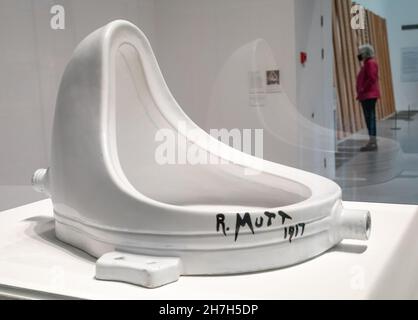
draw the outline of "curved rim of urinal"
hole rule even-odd
[[[142,48],[149,59],[145,61],[142,60],[147,77],[151,84],[149,88],[160,112],[177,132],[185,136],[189,136],[188,131],[197,130],[202,132],[202,136],[207,136],[211,143],[197,140],[193,137],[188,137],[189,141],[223,160],[248,169],[273,175],[297,187],[303,195],[304,200],[285,207],[270,208],[271,210],[282,209],[290,209],[295,206],[301,207],[305,205],[310,206],[315,202],[328,201],[336,196],[340,196],[341,191],[337,184],[320,176],[251,156],[219,142],[205,132],[193,122],[177,103],[165,81],[148,40],[141,30],[131,23],[120,19],[111,23],[104,27],[107,35],[104,46],[109,47],[111,52],[127,42],[117,39],[116,33],[120,32],[121,28],[126,28],[136,33],[141,40],[145,41],[146,45]],[[115,173],[112,177],[113,181],[120,189],[138,199],[144,199],[144,195],[138,192],[129,181],[121,165],[118,155],[115,138],[111,139],[110,136],[116,137],[114,125],[116,121],[113,112],[105,112],[110,118],[101,120],[109,126],[103,142],[103,149],[108,150],[106,163],[109,173]],[[182,206],[171,205],[145,196],[146,200],[158,206],[170,209],[178,209],[195,214],[195,210]],[[114,52],[105,58],[109,66],[108,72],[104,73],[107,83],[114,77],[115,63]],[[215,211],[202,208],[202,212],[214,213]],[[116,109],[116,106],[109,104],[109,108]],[[179,126],[183,123],[187,126]]]
[[[292,211],[293,207],[310,209],[316,203],[334,201],[334,197],[340,198],[340,188],[333,182],[319,176],[253,157],[221,143],[203,132],[214,144],[209,144],[205,141],[200,141],[193,138],[188,138],[191,142],[222,159],[251,170],[264,172],[275,176],[302,189],[304,200],[285,207],[265,208],[272,211],[287,210]],[[173,96],[164,79],[151,47],[145,35],[134,25],[126,21],[121,20],[112,23],[104,27],[106,36],[104,46],[110,48],[110,54],[105,58],[109,66],[108,71],[104,73],[107,83],[114,79],[115,61],[115,52],[121,45],[126,43],[124,39],[118,39],[116,34],[125,28],[138,34],[138,38],[147,42],[142,49],[146,52],[142,52],[150,58],[145,61],[141,60],[150,84],[149,89],[153,97],[157,101],[155,104],[161,113],[176,131],[183,135],[188,137],[188,131],[195,130],[203,131],[185,114]],[[102,120],[110,125],[103,143],[108,145],[108,158],[106,162],[109,173],[115,173],[112,177],[114,183],[122,190],[138,200],[144,200],[144,195],[138,192],[129,181],[122,167],[118,156],[115,138],[111,139],[110,136],[116,137],[113,126],[116,122],[114,112],[106,112],[110,118]],[[146,200],[159,207],[171,210],[175,209],[184,212],[195,213],[195,210],[183,206],[171,205],[145,196]],[[209,207],[207,210],[203,206],[200,211],[213,214],[219,212]],[[109,108],[115,109],[117,106],[109,104]],[[179,123],[186,124],[187,127],[178,125]],[[210,150],[210,146],[215,146],[215,150]],[[109,92],[113,94],[113,89]],[[103,149],[107,149],[104,145]]]
[[[114,87],[115,75],[115,53],[122,44],[130,44],[138,51],[151,94],[159,111],[175,130],[186,136],[190,135],[188,129],[199,130],[208,137],[182,110],[168,89],[149,42],[141,30],[129,22],[118,19],[93,33],[80,44],[64,74],[59,93],[54,123],[51,166],[49,170],[37,171],[33,178],[33,186],[51,196],[54,206],[57,237],[97,257],[116,250],[154,257],[173,257],[181,260],[178,266],[179,274],[233,274],[269,270],[296,264],[322,254],[344,239],[366,240],[370,235],[371,221],[369,211],[352,211],[343,209],[341,199],[341,189],[331,180],[303,171],[273,163],[245,154],[209,137],[209,142],[193,138],[189,139],[208,152],[226,160],[243,169],[250,169],[277,177],[303,195],[303,200],[283,207],[266,208],[256,212],[224,212],[224,218],[235,219],[234,223],[246,216],[264,217],[265,221],[255,232],[245,223],[237,243],[237,233],[226,236],[219,228],[219,209],[210,206],[199,209],[165,203],[146,196],[133,187],[122,168],[117,152]],[[95,99],[100,101],[97,115],[84,109]],[[93,187],[100,189],[101,200],[89,198]],[[277,225],[267,225],[268,212],[275,214],[274,221],[280,221]],[[95,64],[90,75],[82,69],[90,64]],[[83,88],[83,82],[97,86],[89,89]],[[75,124],[83,133],[73,133]],[[79,102],[74,102],[74,92],[78,93]],[[206,263],[210,260],[215,260],[216,264]],[[179,126],[179,122],[185,123],[186,127]],[[80,71],[84,76],[78,78]]]

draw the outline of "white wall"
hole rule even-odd
[[[157,57],[170,87],[181,104],[195,121],[199,123],[204,123],[204,115],[201,111],[208,108],[212,86],[224,64],[239,48],[260,38],[266,40],[270,45],[278,61],[287,61],[283,66],[283,83],[286,87],[292,100],[296,101],[294,54],[294,9],[293,0],[210,0],[156,0],[156,7],[157,16],[156,27],[158,38],[158,44]],[[195,72],[198,68],[202,72]]]
[[[31,0],[0,0],[0,39],[1,45],[0,58],[0,210],[12,207],[39,199],[41,195],[33,192],[30,186],[30,179],[34,170],[48,166],[50,138],[54,107],[59,82],[67,62],[79,41],[97,28],[114,19],[121,18],[128,19],[141,27],[153,42],[154,30],[153,26],[154,4],[153,0],[73,0],[69,1]],[[66,30],[51,30],[50,25],[50,8],[55,4],[63,4],[66,11]]]
[[[156,28],[158,46],[156,54],[169,86],[179,103],[196,123],[205,129],[222,128],[233,129],[264,128],[264,158],[273,161],[297,167],[310,169],[326,175],[332,175],[333,161],[334,142],[332,92],[332,44],[330,24],[331,14],[330,0],[256,0],[211,0],[156,0],[157,19]],[[265,105],[259,109],[249,105],[248,73],[257,69],[263,73],[270,68],[280,68],[284,94],[268,94]],[[302,71],[299,63],[299,53],[302,49],[310,52],[310,61]],[[316,128],[325,124],[333,128],[315,140],[310,139],[317,133]],[[328,19],[325,31],[321,30],[320,18],[323,9]],[[327,44],[327,59],[323,62],[320,54],[323,43]],[[324,158],[328,160],[328,170],[324,168]],[[310,116],[314,111],[316,116],[313,122]],[[302,150],[301,143],[308,147]],[[329,34],[321,38],[322,32]]]
[[[334,113],[336,108],[334,104],[333,79],[333,66],[334,62],[332,32],[332,2],[328,0],[295,0],[295,9],[296,51],[298,55],[302,51],[308,53],[308,61],[304,67],[300,63],[296,64],[297,78],[296,82],[297,90],[297,107],[306,124],[298,130],[299,136],[299,145],[304,147],[299,148],[299,167],[329,177],[335,177],[335,119]],[[321,26],[321,16],[323,16],[323,26]],[[324,48],[324,60],[321,52]]]
[[[407,47],[418,47],[418,30],[406,31],[401,30],[401,25],[414,24],[418,24],[418,1],[414,0],[403,0],[391,1],[385,0],[387,3],[387,15],[390,51],[391,53],[392,66],[394,81],[395,96],[398,110],[407,110],[410,104],[412,109],[418,110],[418,82],[412,83],[405,83],[401,81],[401,49]]]
[[[387,0],[363,0],[359,3],[385,18],[387,21],[389,42],[391,58],[395,96],[397,110],[407,110],[410,104],[412,109],[418,110],[418,83],[405,83],[401,81],[401,49],[407,47],[418,47],[418,30],[406,31],[401,30],[402,25],[413,24],[418,24],[418,1],[414,0],[399,0],[395,1]]]
[[[386,0],[357,0],[359,1],[354,1],[364,6],[375,13],[375,14],[379,15],[383,17],[386,17],[388,12],[388,6],[387,8],[388,1]]]

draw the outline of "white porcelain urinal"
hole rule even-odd
[[[285,267],[302,262],[326,252],[344,239],[368,240],[371,224],[369,211],[346,211],[342,206],[340,188],[333,182],[319,176],[259,159],[235,150],[213,138],[194,124],[184,113],[171,94],[164,80],[148,40],[137,27],[127,21],[115,21],[87,36],[77,48],[63,76],[57,101],[52,140],[52,155],[49,169],[37,170],[32,179],[34,187],[50,196],[54,207],[56,234],[58,238],[99,258],[96,265],[96,279],[124,281],[152,288],[176,281],[180,275],[221,275],[262,271]],[[170,152],[170,148],[175,148],[175,157],[160,160]]]

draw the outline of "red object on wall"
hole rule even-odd
[[[300,60],[302,65],[306,65],[304,64],[308,61],[307,60],[308,57],[306,52],[301,52],[300,55]]]

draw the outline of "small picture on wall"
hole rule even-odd
[[[268,86],[275,85],[280,85],[280,71],[278,70],[270,70],[268,71],[267,72],[267,77],[266,75],[267,80],[267,84]]]
[[[277,93],[281,92],[280,77],[280,71],[278,70],[268,70],[270,71],[266,71],[266,84],[265,89],[266,87],[266,93],[270,93],[269,94],[273,93]]]

